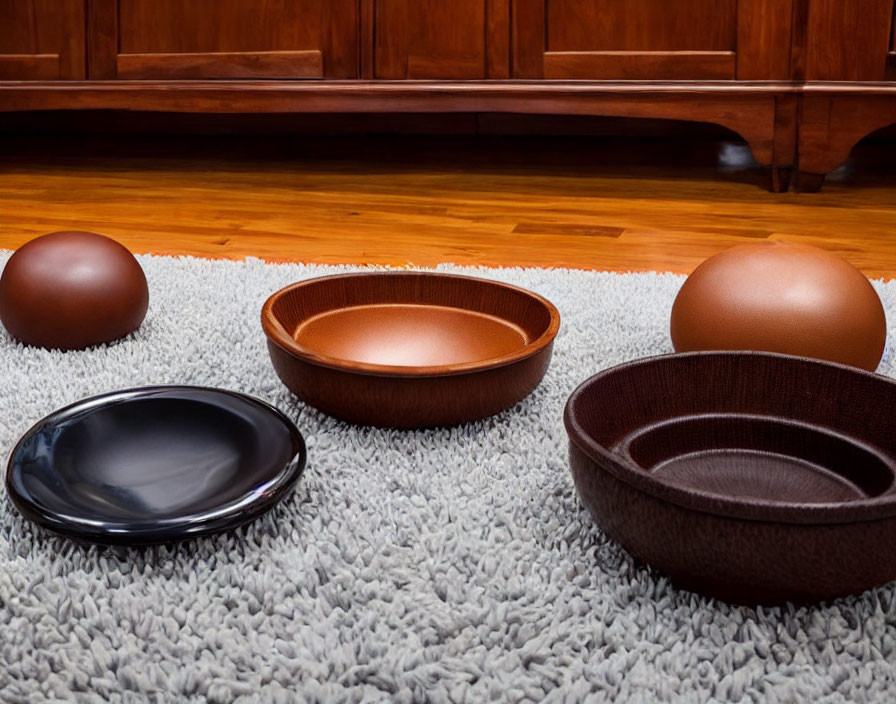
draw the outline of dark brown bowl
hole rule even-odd
[[[649,358],[617,366],[589,378],[572,393],[565,410],[573,477],[581,498],[606,533],[633,554],[692,591],[736,603],[814,602],[861,591],[896,579],[896,440],[892,420],[896,405],[896,381],[847,366],[805,358],[761,352],[702,352]]]
[[[529,394],[539,383],[547,369],[559,323],[559,313],[551,303],[530,291],[490,280],[446,274],[403,271],[343,274],[302,281],[276,292],[264,304],[261,318],[274,368],[285,385],[302,400],[331,415],[359,424],[408,428],[454,425],[488,416],[508,408]]]

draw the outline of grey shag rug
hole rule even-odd
[[[671,352],[667,319],[682,277],[547,270],[479,270],[472,273],[529,287],[552,300],[564,316],[552,364],[541,386],[526,400],[496,417],[453,429],[412,432],[352,427],[306,407],[281,386],[269,362],[259,320],[260,305],[271,292],[298,279],[337,272],[331,267],[141,257],[151,288],[151,310],[139,332],[111,346],[66,354],[22,347],[0,331],[0,441],[5,459],[18,437],[43,415],[80,398],[126,387],[170,383],[218,386],[245,392],[272,402],[294,419],[308,441],[309,465],[294,494],[267,516],[237,531],[184,544],[138,550],[87,547],[44,533],[21,518],[5,495],[0,501],[0,702],[78,701],[291,702],[671,701],[676,702],[883,702],[896,700],[896,597],[893,585],[817,607],[758,609],[728,606],[680,590],[634,561],[600,532],[577,498],[567,465],[567,438],[561,421],[565,399],[576,385],[596,371],[636,357]],[[896,319],[896,284],[876,284],[892,321]],[[881,370],[893,375],[890,359]]]

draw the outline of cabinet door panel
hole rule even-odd
[[[805,78],[810,80],[855,81],[875,81],[884,80],[893,27],[893,0],[863,0],[859,2],[847,2],[843,0],[809,0]]]
[[[458,79],[501,78],[509,76],[509,0],[455,0],[449,3],[442,0],[377,0],[375,19],[375,77],[381,79]]]
[[[592,3],[580,0],[548,0],[547,5],[547,51],[685,51],[689,50],[730,51],[734,49],[735,33],[736,0],[621,0],[598,0]]]
[[[85,48],[85,0],[0,0],[0,80],[37,80],[84,79],[86,70]]]
[[[514,40],[513,59],[514,76],[522,78],[614,79],[660,80],[671,79],[788,79],[792,0],[594,0],[515,0],[513,23]]]
[[[238,78],[350,78],[358,76],[358,17],[357,0],[156,0],[91,0],[91,77],[141,79]]]
[[[663,0],[600,0],[596,3],[577,0],[549,0],[546,4],[545,78],[733,78],[736,41],[736,0],[677,0],[673,3]]]

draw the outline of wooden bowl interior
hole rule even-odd
[[[872,499],[894,491],[896,440],[886,420],[896,405],[896,384],[875,375],[841,366],[794,357],[748,353],[701,353],[660,357],[624,365],[594,378],[574,399],[574,413],[583,435],[621,460],[624,465],[642,471],[662,483],[702,495],[793,504],[827,504]]]
[[[804,503],[828,503],[867,499],[882,495],[893,486],[893,472],[889,461],[871,449],[842,436],[811,426],[764,417],[729,415],[701,415],[676,418],[644,429],[628,437],[618,449],[642,469],[665,482],[718,496]]]
[[[754,415],[785,419],[830,429],[896,456],[896,435],[886,420],[896,407],[896,385],[879,376],[843,366],[783,355],[756,353],[714,353],[710,352],[657,357],[621,366],[597,376],[575,397],[576,415],[584,434],[606,448],[613,448],[635,431],[671,418],[710,414]]]
[[[436,366],[443,364],[476,362],[517,353],[550,330],[552,323],[552,311],[541,299],[525,291],[491,281],[462,277],[401,272],[403,273],[337,276],[301,282],[274,295],[270,308],[271,314],[288,338],[288,349],[346,360],[410,366]]]

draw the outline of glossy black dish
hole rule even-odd
[[[272,405],[246,395],[218,389],[184,386],[158,386],[119,391],[85,399],[51,414],[34,425],[15,446],[7,466],[6,485],[11,500],[25,517],[52,531],[78,539],[107,544],[156,544],[183,540],[228,530],[255,519],[285,497],[302,473],[307,458],[304,440],[292,421]]]

